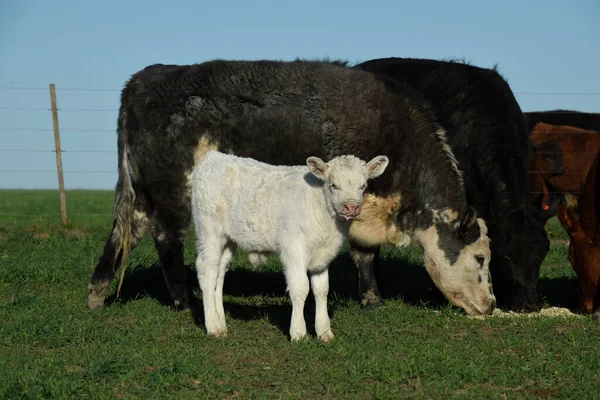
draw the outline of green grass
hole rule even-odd
[[[220,398],[591,398],[600,397],[600,326],[587,317],[488,318],[484,320],[471,319],[439,298],[421,264],[419,251],[412,249],[402,252],[387,249],[383,254],[386,308],[375,310],[361,309],[356,294],[356,272],[345,252],[331,266],[330,310],[335,340],[324,345],[313,337],[292,345],[287,336],[291,306],[285,294],[285,282],[276,257],[257,272],[247,267],[247,257],[238,252],[225,282],[228,338],[215,339],[207,337],[201,328],[201,314],[176,312],[171,307],[152,243],[148,238],[133,252],[120,299],[102,310],[88,311],[85,306],[89,277],[112,225],[110,216],[72,216],[68,227],[61,226],[59,217],[17,217],[0,215],[0,398],[14,399],[47,398]],[[577,307],[577,282],[566,258],[565,235],[554,220],[547,229],[555,242],[542,268],[542,283],[547,306]],[[59,196],[54,192],[0,191],[0,214],[59,214]],[[67,199],[70,214],[110,214],[112,192],[68,192]],[[198,298],[199,294],[192,267],[194,259],[193,236],[188,237],[185,259]],[[307,321],[310,326],[314,318],[310,296],[307,305]]]

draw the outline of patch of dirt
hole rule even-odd
[[[66,236],[69,237],[88,237],[92,236],[92,233],[86,230],[78,228],[74,228],[70,229],[66,229]]]
[[[83,367],[76,365],[68,365],[66,366],[65,367],[65,371],[69,373],[81,373],[85,372],[85,369]]]
[[[546,399],[557,398],[560,392],[560,390],[556,389],[547,389],[539,388],[541,389],[528,390],[529,393],[534,395],[535,398],[542,398]]]
[[[4,240],[8,235],[8,233],[6,231],[2,230],[0,230],[0,242]]]
[[[520,313],[511,311],[507,312],[499,309],[495,309],[492,315],[488,316],[469,316],[469,318],[479,319],[483,319],[496,317],[503,318],[513,318],[522,317],[526,318],[541,317],[584,317],[580,314],[576,314],[566,308],[560,307],[549,307],[541,309],[539,312],[524,313]]]
[[[142,372],[147,373],[152,373],[158,370],[158,368],[153,366],[143,366],[141,369]]]
[[[45,230],[41,226],[37,225],[32,225],[25,228],[24,227],[24,232],[30,234],[36,239],[48,239],[50,236],[49,232]]]

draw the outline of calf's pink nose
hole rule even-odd
[[[359,205],[355,203],[345,203],[343,206],[343,214],[346,215],[358,215],[360,212],[360,205]]]

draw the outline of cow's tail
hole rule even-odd
[[[127,133],[125,125],[125,117],[123,109],[118,120],[118,154],[119,156],[118,179],[115,192],[115,198],[113,206],[113,210],[115,215],[115,230],[117,242],[115,256],[113,260],[113,267],[116,268],[116,263],[120,255],[121,259],[119,285],[117,289],[116,298],[119,298],[119,296],[123,281],[126,267],[126,263],[132,246],[132,238],[134,226],[134,206],[136,195],[132,181],[133,168],[130,159],[130,154]]]

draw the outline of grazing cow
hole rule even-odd
[[[570,236],[569,258],[580,282],[580,304],[582,312],[589,313],[594,312],[594,318],[600,321],[600,179],[599,175],[600,167],[600,151],[596,156],[589,171],[579,199],[579,218],[571,205],[564,205],[559,209],[558,217]]]
[[[532,132],[537,124],[541,122],[552,125],[565,125],[587,130],[592,130],[600,132],[600,114],[596,113],[589,113],[567,110],[552,110],[549,111],[525,112],[524,115],[527,126],[528,132]]]
[[[557,176],[550,176],[545,178],[543,190],[549,193],[560,194],[571,194],[574,199],[581,193],[587,175],[595,156],[600,149],[600,135],[598,132],[576,128],[571,126],[559,126],[542,123],[538,123],[531,134],[531,141],[535,144],[551,141],[556,141],[562,152],[563,156],[564,174]],[[542,200],[544,204],[549,200],[545,195]],[[576,209],[576,201],[574,205]]]
[[[340,156],[326,163],[317,157],[308,157],[305,166],[274,166],[250,159],[220,153],[210,150],[194,168],[192,190],[192,211],[197,241],[197,253],[196,267],[202,293],[207,333],[218,337],[227,333],[222,296],[224,278],[228,264],[238,247],[248,252],[255,265],[270,253],[277,253],[282,261],[288,289],[293,308],[289,333],[292,341],[298,341],[306,335],[306,323],[304,317],[304,304],[309,291],[309,278],[315,300],[315,328],[317,336],[325,342],[334,338],[327,310],[327,298],[329,282],[328,265],[341,249],[352,219],[359,215],[368,179],[376,178],[384,172],[389,162],[386,156],[378,156],[367,163],[353,156]],[[485,310],[489,308],[489,303],[477,305]]]
[[[372,260],[372,251],[363,252],[363,246],[387,243],[406,245],[410,236],[423,248],[426,269],[436,284],[449,300],[471,314],[485,313],[470,291],[473,283],[487,284],[491,278],[483,274],[490,258],[486,229],[477,220],[475,210],[467,205],[461,174],[442,128],[424,103],[401,85],[370,73],[327,62],[224,61],[219,60],[190,66],[152,65],[133,75],[122,92],[118,126],[119,171],[114,206],[116,217],[112,231],[92,275],[89,287],[88,307],[103,307],[109,285],[114,277],[114,264],[122,264],[121,277],[126,257],[147,231],[152,230],[167,285],[176,306],[189,308],[189,301],[183,259],[183,239],[190,221],[191,172],[210,148],[277,165],[299,165],[312,155],[327,159],[348,153],[369,160],[377,154],[389,154],[388,173],[373,182],[363,208],[362,219],[354,220],[351,227],[352,255],[361,265]]]
[[[551,208],[550,204],[555,198],[551,196],[546,184],[546,180],[553,177],[559,176],[565,173],[565,169],[563,161],[563,153],[556,139],[552,139],[538,144],[531,143],[532,151],[529,158],[529,164],[528,177],[531,190],[531,200],[536,208],[547,210]]]
[[[420,92],[431,105],[440,122],[447,130],[447,138],[463,173],[468,202],[487,223],[492,250],[491,270],[494,290],[499,303],[514,310],[537,310],[543,305],[539,287],[539,268],[549,249],[549,241],[543,225],[552,214],[541,213],[532,207],[529,200],[530,192],[527,180],[528,136],[521,110],[508,84],[495,70],[480,68],[462,63],[420,59],[387,58],[372,60],[359,64],[356,68],[377,73],[413,88]],[[372,286],[377,286],[373,279]]]

